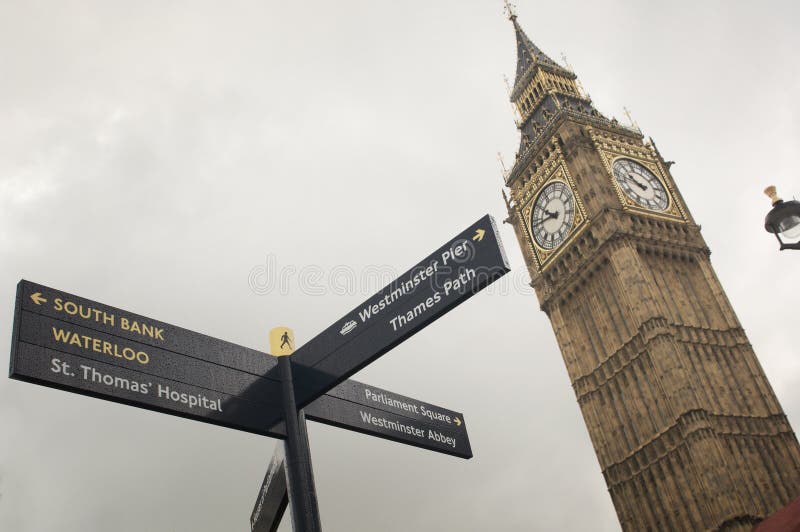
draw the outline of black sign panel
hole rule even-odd
[[[41,285],[23,280],[18,284],[17,304],[18,308],[65,322],[168,351],[260,376],[277,366],[277,361],[272,357],[265,357],[262,352],[244,347],[113,307]]]
[[[276,362],[270,355],[183,329],[27,281],[20,281],[18,288],[10,372],[12,378],[258,434],[284,438],[280,382],[271,378]],[[308,417],[317,421],[457,456],[470,457],[471,453],[462,414],[352,381],[346,381],[307,406]],[[412,422],[427,435],[401,432]]]
[[[306,407],[304,411],[308,419],[422,448],[464,458],[472,458],[472,452],[462,414],[354,381],[348,380],[332,389]]]
[[[288,494],[286,478],[283,443],[279,443],[269,465],[250,519],[252,532],[276,532],[288,504]]]
[[[20,281],[18,288],[10,371],[11,378],[37,383],[122,403],[273,437],[283,437],[282,426],[277,426],[282,414],[280,382],[272,379],[269,370],[277,364],[274,358],[265,354],[26,281]],[[244,390],[252,390],[244,399]]]
[[[380,356],[508,272],[509,268],[493,218],[486,215],[310,341],[297,349],[292,357],[297,403],[303,407]]]

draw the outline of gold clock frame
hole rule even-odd
[[[688,224],[689,217],[685,208],[682,204],[672,179],[652,144],[642,144],[624,136],[589,127],[588,131],[596,149],[600,156],[608,177],[613,186],[624,211],[631,212],[669,221],[680,221]],[[641,164],[652,172],[661,182],[667,193],[669,204],[667,209],[663,211],[654,211],[641,206],[627,196],[618,184],[613,172],[613,162],[620,158],[624,158],[632,160]]]
[[[552,170],[536,189],[534,193],[528,195],[525,202],[519,209],[527,239],[526,239],[529,250],[536,259],[540,272],[553,260],[567,248],[569,243],[584,229],[587,219],[585,209],[574,182],[564,163],[560,161],[554,165]],[[573,195],[575,204],[575,211],[572,227],[563,242],[556,248],[548,250],[538,245],[531,231],[530,225],[532,212],[535,201],[546,187],[555,182],[561,182],[567,186]]]
[[[621,153],[614,150],[600,150],[603,162],[618,198],[624,210],[667,220],[675,220],[686,221],[686,215],[678,200],[671,181],[657,160],[626,153]],[[659,211],[650,209],[641,205],[627,195],[619,184],[613,172],[613,163],[621,159],[625,159],[633,161],[648,169],[661,183],[667,195],[668,205],[666,209]]]

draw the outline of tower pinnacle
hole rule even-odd
[[[587,120],[606,120],[593,107],[590,100],[579,87],[576,74],[569,68],[560,65],[535,45],[520,26],[512,4],[506,0],[506,9],[510,14],[509,18],[514,28],[517,47],[517,62],[516,75],[509,97],[519,116],[518,127],[521,133],[520,146],[514,166],[508,176],[509,182],[513,181],[528,164],[541,143],[545,141],[564,119],[568,115],[581,115]]]
[[[509,20],[515,20],[517,16],[516,13],[516,6],[509,1],[510,0],[504,0],[504,11],[507,13]]]
[[[560,65],[548,56],[531,41],[519,24],[517,20],[517,16],[513,6],[506,0],[506,10],[510,13],[509,17],[514,27],[517,45],[517,64],[516,75],[512,95],[525,88],[523,87],[528,83],[535,73],[536,67],[540,67],[553,72],[566,75],[571,78],[575,77],[573,73]]]

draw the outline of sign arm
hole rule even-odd
[[[251,532],[277,532],[289,502],[288,496],[284,449],[283,443],[279,442],[275,449],[272,460],[270,462],[250,519]]]

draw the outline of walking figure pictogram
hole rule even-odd
[[[280,348],[283,349],[287,344],[289,348],[292,348],[290,340],[288,333],[288,331],[284,331],[284,332],[281,337],[281,343]]]

